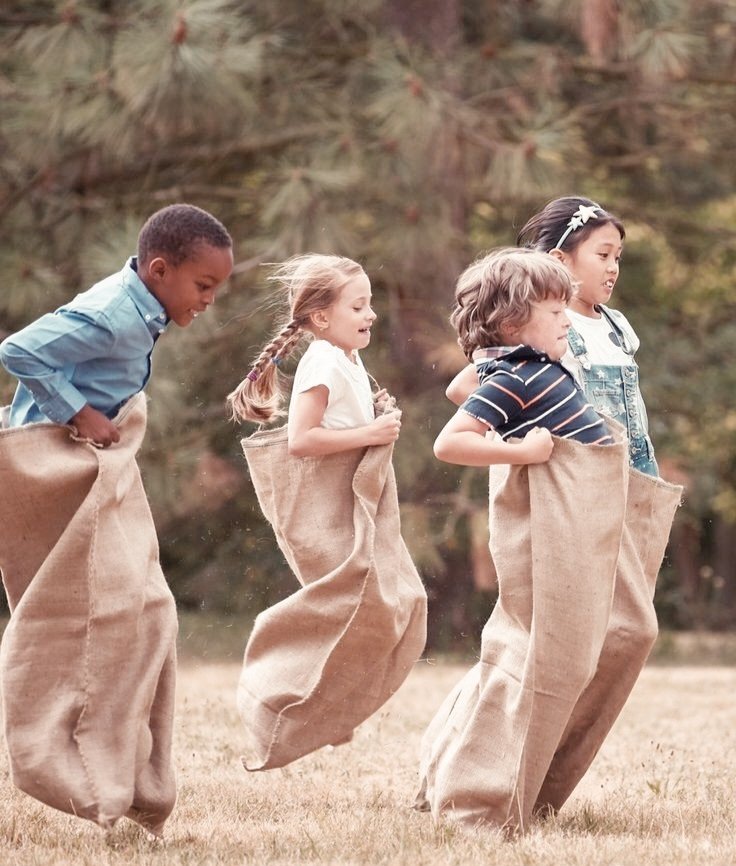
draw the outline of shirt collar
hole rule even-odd
[[[152,336],[157,337],[164,331],[169,321],[165,309],[137,274],[137,256],[129,258],[123,270],[123,285],[146,324]]]
[[[549,361],[547,356],[530,346],[524,344],[520,344],[516,346],[499,346],[480,348],[473,351],[472,356],[473,362],[477,367],[487,362],[501,359],[520,360],[530,360]]]
[[[521,344],[517,346],[495,346],[475,349],[472,354],[473,363],[477,365],[493,360],[496,360],[515,351],[516,349],[521,348]]]

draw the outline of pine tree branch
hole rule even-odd
[[[64,187],[86,195],[99,188],[122,182],[128,183],[157,171],[182,165],[206,165],[271,150],[277,150],[292,143],[330,133],[330,127],[322,123],[314,123],[240,140],[214,145],[201,145],[178,148],[173,147],[136,154],[134,159],[123,165],[90,171],[87,159],[89,151],[85,149],[65,155],[63,162],[68,168],[76,160],[78,164],[75,171],[70,171]],[[47,165],[43,171],[38,171],[24,183],[10,190],[4,199],[0,200],[0,222],[4,221],[12,209],[46,179],[53,167]]]
[[[245,156],[263,150],[277,149],[293,142],[328,134],[333,131],[328,124],[323,123],[313,123],[245,139],[212,146],[204,146],[182,147],[175,152],[167,147],[167,151],[158,157],[153,167],[166,167],[183,161],[200,162],[209,162],[239,156]]]
[[[0,26],[21,27],[31,27],[39,25],[48,26],[58,25],[62,19],[58,11],[46,12],[41,11],[35,12],[25,10],[21,12],[8,12],[0,11]],[[121,26],[121,21],[113,15],[107,15],[105,20],[99,26],[101,30],[118,30]]]
[[[177,184],[173,186],[158,189],[146,196],[154,201],[162,201],[167,202],[173,200],[183,201],[192,198],[204,197],[216,199],[233,200],[241,199],[243,195],[242,189],[237,186],[230,186],[199,184]],[[139,195],[136,193],[132,198],[136,199]],[[123,201],[128,197],[123,196]]]
[[[270,150],[276,150],[292,143],[326,134],[329,130],[324,123],[315,123],[246,139],[213,145],[203,145],[176,148],[168,146],[164,149],[136,154],[134,161],[119,167],[89,172],[87,165],[82,168],[76,180],[69,185],[82,188],[86,191],[118,181],[129,181],[152,172],[185,164],[189,167],[200,164],[207,165]]]
[[[604,65],[587,61],[573,61],[571,67],[576,73],[597,75],[603,78],[614,80],[630,80],[632,71],[637,68],[632,63],[612,63]],[[700,84],[709,86],[714,85],[728,87],[736,87],[736,78],[728,76],[716,76],[700,75],[689,73],[681,83],[690,86]],[[671,82],[676,84],[679,82]]]
[[[18,12],[14,13],[0,13],[0,26],[31,26],[41,24],[53,24],[58,23],[58,15],[50,15],[45,13]]]

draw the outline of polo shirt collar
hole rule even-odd
[[[514,347],[508,346],[495,346],[475,349],[472,354],[473,363],[477,365],[503,357],[523,347],[519,345]]]
[[[547,356],[530,346],[524,344],[520,344],[512,347],[508,346],[498,346],[475,349],[472,354],[473,362],[476,366],[481,365],[490,361],[502,360],[529,360],[548,361]]]
[[[156,338],[164,331],[169,321],[165,309],[137,274],[137,257],[133,256],[129,258],[123,270],[123,285],[146,324],[152,336]]]

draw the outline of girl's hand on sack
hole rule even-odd
[[[373,394],[373,401],[376,415],[380,415],[388,412],[395,408],[396,401],[388,392],[385,388],[382,388]]]
[[[518,447],[524,449],[525,463],[531,464],[548,462],[554,448],[554,444],[551,433],[548,429],[535,427],[528,432]]]
[[[118,428],[102,413],[87,404],[70,420],[69,424],[75,428],[79,440],[87,440],[100,447],[106,447],[121,440]]]
[[[400,419],[401,417],[401,411],[395,411],[378,417],[366,427],[367,439],[366,445],[379,445],[390,444],[398,439],[401,423]]]

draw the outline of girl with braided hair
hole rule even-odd
[[[266,424],[284,414],[277,366],[303,339],[311,340],[296,368],[286,426],[259,431],[241,441],[259,503],[301,588],[258,615],[246,646],[236,701],[246,734],[245,768],[251,771],[281,767],[321,747],[350,741],[354,729],[384,704],[404,680],[423,651],[426,635],[426,593],[402,538],[392,453],[400,428],[400,413],[384,389],[374,395],[358,352],[368,346],[376,315],[371,306],[371,285],[363,269],[351,259],[310,253],[284,261],[272,277],[289,293],[290,319],[258,355],[249,373],[227,399],[234,418]]]
[[[377,317],[371,306],[371,283],[360,265],[350,259],[331,255],[307,254],[291,258],[282,264],[271,278],[289,293],[290,319],[263,349],[246,377],[227,398],[233,418],[267,423],[281,415],[282,396],[277,367],[305,338],[313,338],[298,365],[294,379],[288,417],[289,452],[295,456],[320,456],[366,446],[390,444],[398,438],[401,423],[399,412],[376,415],[369,378],[357,351],[369,345],[372,325]],[[374,396],[381,407],[388,397],[384,390]]]

